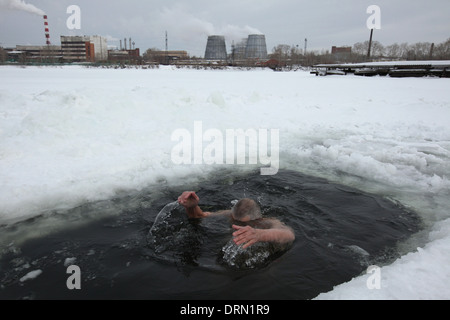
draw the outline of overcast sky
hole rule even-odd
[[[278,44],[298,45],[303,49],[307,37],[309,50],[331,50],[331,45],[344,46],[368,40],[370,32],[365,24],[370,15],[366,12],[369,5],[378,5],[381,9],[381,30],[375,30],[374,39],[387,46],[393,43],[442,42],[450,38],[450,0],[275,0],[229,0],[223,1],[203,0],[6,0],[0,0],[0,46],[11,47],[20,44],[43,45],[45,41],[42,11],[48,15],[51,43],[60,45],[60,35],[101,35],[109,38],[109,45],[119,45],[118,39],[131,38],[142,52],[149,48],[165,49],[165,30],[169,36],[169,50],[186,50],[192,55],[203,56],[208,35],[225,35],[227,40],[227,50],[231,50],[231,41],[246,38],[248,34],[257,33],[265,34],[269,53]],[[66,12],[69,5],[78,5],[81,10],[81,30],[68,30],[66,22],[70,15]]]

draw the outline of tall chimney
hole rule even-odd
[[[48,24],[47,15],[44,15],[43,18],[44,18],[45,34],[46,40],[46,44],[48,45],[52,44],[50,42],[50,37]]]

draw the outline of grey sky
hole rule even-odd
[[[169,50],[186,50],[192,55],[203,56],[208,34],[224,34],[227,39],[227,48],[230,52],[231,40],[238,40],[252,33],[265,33],[269,52],[278,44],[298,45],[304,48],[304,39],[308,37],[308,50],[330,50],[332,45],[342,46],[368,40],[370,34],[365,24],[370,15],[365,12],[369,5],[378,5],[381,9],[381,30],[375,30],[374,39],[386,45],[394,43],[434,42],[439,43],[450,38],[450,0],[444,0],[304,0],[229,0],[225,1],[197,0],[182,1],[176,0],[28,0],[24,3],[33,5],[48,14],[52,44],[60,44],[60,35],[96,35],[109,36],[109,45],[119,45],[118,39],[132,38],[142,52],[149,48],[156,47],[161,49],[165,48],[165,30],[169,35]],[[12,47],[18,44],[30,44],[41,45],[45,44],[43,20],[41,16],[17,9],[11,9],[7,4],[11,2],[23,2],[23,0],[0,0],[0,46]],[[68,5],[78,5],[81,9],[81,30],[69,30],[65,24],[69,16],[66,12]]]

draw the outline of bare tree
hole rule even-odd
[[[450,38],[444,42],[435,46],[434,52],[434,56],[436,59],[445,60],[450,60]]]
[[[286,61],[290,57],[291,47],[288,45],[284,44],[280,44],[278,45],[272,49],[272,58],[276,59],[280,61]]]
[[[401,53],[400,46],[400,45],[396,43],[393,44],[385,47],[385,55],[390,58],[400,58],[401,56],[400,51]]]
[[[355,44],[354,45],[352,49],[353,53],[357,55],[362,55],[367,56],[368,51],[369,47],[369,41],[364,41],[366,42],[359,42]],[[380,57],[384,55],[385,49],[383,45],[379,42],[377,41],[373,41],[372,44],[371,53],[371,57]]]
[[[372,44],[372,56],[376,57],[380,57],[384,56],[385,52],[385,48],[381,43],[377,41],[373,41]]]
[[[359,42],[354,44],[352,50],[353,53],[359,55],[366,55],[368,51],[368,46],[369,42],[367,41],[365,42]]]
[[[407,56],[409,49],[409,44],[407,43],[403,43],[401,44],[400,45],[400,53],[399,57],[405,59]]]
[[[427,42],[420,42],[409,46],[409,48],[407,58],[409,60],[421,60],[428,59],[429,57],[430,50],[431,46],[431,44]]]

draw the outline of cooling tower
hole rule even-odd
[[[267,59],[267,49],[265,35],[249,35],[247,42],[247,44],[245,56],[247,59]]]
[[[208,38],[205,55],[205,59],[208,60],[226,60],[227,56],[225,40],[224,36],[219,36],[215,35],[217,36],[209,36]]]
[[[243,39],[239,42],[236,45],[234,49],[234,58],[237,60],[241,60],[245,59],[246,50],[247,44],[247,38]]]

